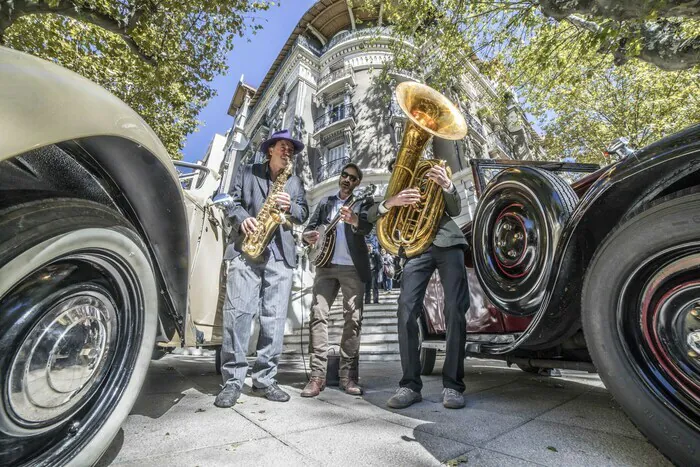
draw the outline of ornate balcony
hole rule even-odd
[[[346,164],[350,162],[350,157],[346,155],[340,158],[329,161],[319,166],[316,175],[316,183],[320,183],[326,180],[335,176],[339,175],[342,169]]]
[[[467,121],[470,133],[476,137],[482,143],[486,143],[486,133],[484,129],[482,124],[473,116],[469,112],[463,112],[464,116]]]
[[[353,86],[356,84],[353,68],[341,68],[325,75],[320,78],[318,82],[317,95],[320,95],[324,93],[331,94],[335,91],[343,88],[347,83]]]
[[[322,51],[324,53],[331,49],[335,46],[343,42],[362,37],[381,36],[379,35],[390,36],[392,33],[390,27],[372,27],[355,31],[345,31],[334,36],[325,46]]]
[[[327,112],[314,120],[314,134],[318,135],[323,132],[329,131],[336,128],[347,126],[354,128],[355,124],[354,117],[354,108],[352,104],[343,104],[343,105],[335,107],[329,112]]]
[[[492,136],[489,141],[489,153],[493,155],[497,158],[502,158],[513,159],[514,155],[513,150],[504,142],[499,138],[495,136]]]

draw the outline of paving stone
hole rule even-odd
[[[269,401],[263,397],[253,396],[243,397],[235,407],[235,411],[239,413],[273,435],[278,436],[282,434],[308,430],[323,427],[327,427],[359,420],[367,416],[350,411],[343,407],[327,403],[311,398],[302,398],[295,392],[289,401],[284,403]],[[289,387],[282,386],[286,391]]]
[[[556,466],[610,466],[663,467],[671,465],[654,447],[645,441],[598,431],[543,421],[534,420],[484,445],[488,449],[545,465]]]
[[[296,450],[287,446],[278,440],[270,438],[250,441],[233,443],[212,447],[192,450],[175,454],[171,454],[121,463],[111,464],[116,466],[131,467],[150,467],[160,465],[166,465],[170,467],[190,467],[194,466],[219,467],[229,467],[233,465],[276,465],[299,466],[316,466],[320,464],[307,458]]]
[[[214,407],[212,397],[191,390],[183,395],[146,395],[141,397],[137,406],[123,426],[123,441],[115,440],[104,457],[119,462],[136,460],[159,455],[174,455],[179,452],[260,438],[269,437],[268,433],[251,422],[232,409],[222,409]]]
[[[384,419],[434,435],[454,440],[466,444],[477,445],[494,438],[528,421],[528,419],[522,417],[499,414],[471,408],[468,406],[463,409],[447,409],[440,403],[424,400],[404,409],[389,409],[386,405],[386,401],[391,394],[378,392],[365,395],[365,399],[385,410],[380,417]]]
[[[439,466],[442,462],[459,456],[472,450],[473,446],[463,444],[404,427],[381,420],[367,419],[351,423],[299,433],[284,435],[283,440],[324,465],[345,465],[352,464],[366,466],[383,466],[390,465],[413,466]]]
[[[621,435],[644,440],[644,436],[635,427],[609,393],[588,392],[539,416],[536,420],[555,422],[567,425],[582,427],[609,433]]]
[[[480,467],[535,467],[541,465],[518,458],[481,448],[477,448],[445,463],[450,466],[457,467],[477,466]]]

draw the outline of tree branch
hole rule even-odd
[[[152,56],[144,51],[133,38],[131,34],[146,9],[138,7],[127,20],[121,21],[99,11],[77,5],[70,1],[60,1],[54,8],[43,2],[30,2],[26,0],[15,0],[13,8],[9,12],[4,22],[0,19],[0,40],[3,36],[4,31],[22,16],[48,14],[53,14],[72,18],[81,22],[92,24],[104,30],[120,36],[130,50],[134,53],[143,61],[152,66],[158,61]]]

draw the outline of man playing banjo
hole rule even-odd
[[[351,208],[349,202],[354,190],[362,180],[362,172],[357,165],[350,163],[344,166],[340,174],[338,194],[324,198],[320,201],[303,234],[304,241],[311,245],[322,242],[318,226],[327,225],[336,226],[334,247],[328,254],[329,260],[322,266],[317,267],[314,281],[310,323],[311,377],[300,396],[315,397],[325,388],[326,380],[328,341],[328,320],[330,308],[340,289],[343,295],[343,316],[345,321],[340,346],[341,360],[339,374],[340,388],[353,395],[362,395],[362,389],[358,384],[357,358],[359,353],[360,335],[365,285],[371,278],[368,253],[364,236],[370,233],[373,225],[367,221],[367,210],[374,204],[371,197]],[[337,225],[330,220],[339,215],[340,221]]]

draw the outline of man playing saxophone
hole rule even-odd
[[[223,311],[223,325],[224,333],[221,353],[223,386],[215,401],[216,407],[232,407],[241,394],[248,367],[246,357],[253,318],[259,313],[260,329],[257,346],[257,359],[252,369],[253,392],[260,394],[273,401],[286,402],[290,396],[278,386],[275,379],[280,354],[282,350],[285,325],[296,257],[295,244],[290,226],[268,221],[269,213],[280,213],[293,224],[302,224],[308,218],[308,207],[303,184],[299,178],[291,175],[289,168],[294,156],[304,148],[304,144],[292,138],[288,129],[275,133],[261,145],[260,151],[267,155],[267,162],[240,166],[230,192],[233,202],[227,213],[233,227],[231,237],[223,259],[229,261],[226,298]],[[260,254],[250,255],[243,251],[252,251],[249,238],[271,238]],[[260,235],[259,229],[271,224],[275,230],[270,236]]]
[[[433,272],[438,268],[445,293],[445,305],[444,310],[447,330],[445,362],[443,368],[443,405],[447,408],[462,408],[465,404],[463,393],[466,387],[463,383],[466,334],[466,313],[469,306],[469,295],[466,271],[464,264],[464,253],[467,243],[463,234],[452,218],[461,213],[461,201],[456,188],[450,179],[444,167],[438,164],[427,170],[426,177],[441,186],[445,203],[437,232],[430,246],[421,253],[408,259],[404,265],[398,305],[398,328],[400,352],[403,375],[396,393],[386,403],[391,408],[404,408],[422,400],[421,390],[419,336],[419,317],[428,283]],[[406,188],[375,206],[368,212],[368,221],[374,222],[395,207],[416,205],[422,199],[417,188]]]

